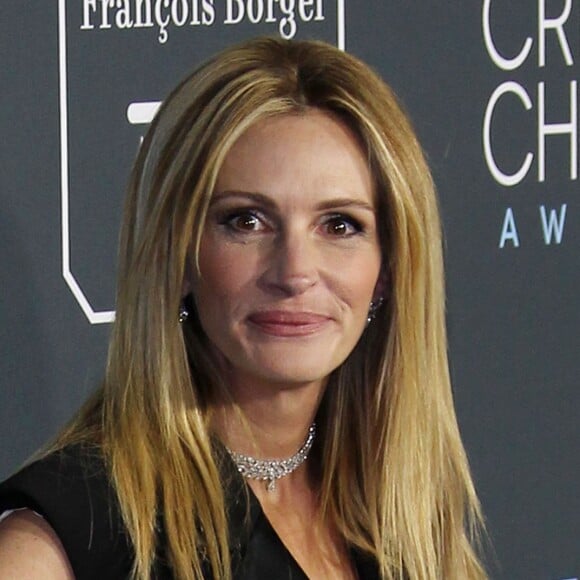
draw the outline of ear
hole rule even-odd
[[[387,270],[383,264],[380,271],[373,294],[372,300],[375,302],[380,298],[386,300],[389,294],[390,280],[389,274]]]
[[[182,284],[182,299],[184,298],[192,292],[192,268],[190,260],[188,255],[185,263],[183,279]]]

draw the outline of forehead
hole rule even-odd
[[[343,194],[362,197],[371,202],[374,197],[373,181],[367,156],[354,132],[342,121],[331,114],[314,108],[302,113],[280,115],[260,120],[243,133],[230,149],[218,174],[215,192],[230,190],[254,191],[273,195],[318,196],[322,195]]]

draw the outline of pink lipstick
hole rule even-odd
[[[316,333],[324,327],[331,319],[327,316],[309,312],[303,312],[276,310],[270,311],[262,311],[251,314],[248,319],[251,324],[259,328],[263,332],[275,336],[283,336],[288,337],[301,336],[305,336]]]

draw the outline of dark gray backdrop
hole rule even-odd
[[[580,226],[577,173],[580,30],[580,3],[576,0],[496,0],[477,2],[419,0],[315,0],[325,18],[302,23],[296,14],[297,37],[313,36],[341,44],[340,12],[343,6],[346,49],[370,63],[392,84],[407,106],[428,153],[440,193],[446,236],[450,357],[459,417],[495,551],[489,563],[493,578],[561,580],[580,576],[580,430],[578,426],[580,357],[577,250]],[[140,101],[158,101],[190,69],[219,48],[247,36],[278,33],[282,6],[277,2],[270,22],[250,23],[248,12],[239,24],[224,24],[226,0],[187,0],[188,24],[167,26],[167,42],[159,42],[160,27],[118,29],[113,8],[109,10],[111,28],[101,28],[100,0],[90,12],[90,2],[7,0],[0,10],[0,192],[0,259],[2,263],[0,385],[0,477],[6,476],[61,426],[101,378],[110,324],[90,324],[109,315],[114,288],[115,246],[125,179],[145,126],[127,122],[127,105]],[[512,186],[497,181],[484,151],[484,120],[493,92],[505,90],[489,113],[492,161],[504,175],[514,175],[531,153],[529,171]],[[214,5],[214,23],[201,25],[203,5]],[[539,175],[541,142],[545,143],[545,177]],[[81,29],[85,4],[94,29]],[[63,117],[69,147],[62,149]],[[68,241],[69,257],[63,256],[63,231]],[[200,25],[190,25],[198,4]],[[244,0],[244,6],[260,7],[258,0]],[[484,33],[487,8],[490,36]],[[65,71],[68,91],[62,92]]]

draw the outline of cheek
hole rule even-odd
[[[380,256],[367,255],[353,261],[348,268],[344,262],[340,270],[341,285],[346,296],[349,296],[349,301],[352,308],[358,312],[367,312],[371,301],[373,299],[379,278],[380,268]]]
[[[252,282],[256,264],[246,254],[224,244],[216,244],[208,242],[202,244],[199,257],[200,277],[194,284],[194,295],[199,308],[214,310],[223,313],[223,309],[234,307],[236,302],[243,301],[245,291]]]

